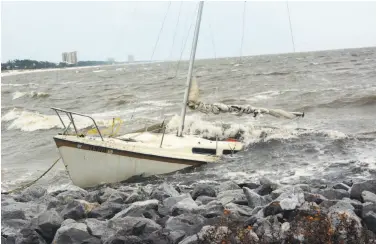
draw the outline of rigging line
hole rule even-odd
[[[172,54],[174,45],[175,43],[177,32],[178,26],[179,24],[181,11],[182,7],[183,1],[181,1],[179,9],[177,22],[175,28],[174,34],[173,41],[171,49],[169,56],[169,59],[171,59]]]
[[[169,1],[168,7],[162,23],[162,25],[159,32],[156,43],[154,47],[152,55],[150,59],[151,62],[153,58],[156,50],[156,48],[158,44],[160,37],[161,34],[164,26],[165,22],[166,19],[171,5],[171,1]]]
[[[243,13],[242,26],[242,35],[241,42],[240,53],[239,60],[241,60],[242,54],[243,45],[244,41],[244,34],[245,24],[246,8],[246,1],[244,1]]]
[[[211,35],[212,42],[214,54],[215,61],[217,59],[216,50],[215,46],[214,37],[211,26],[211,24],[209,21],[210,36]]]
[[[290,14],[289,5],[287,0],[286,2],[287,8],[289,20],[290,33],[293,46],[293,50],[295,54],[295,44],[293,34],[291,21]]]
[[[179,60],[178,60],[175,76],[173,78],[177,77],[178,72],[179,68],[182,58],[183,53],[185,49],[189,36],[191,29],[193,25],[194,22],[195,24],[195,20],[193,18],[190,25],[190,26],[187,33],[187,37],[185,39],[184,44],[181,51]],[[197,12],[199,7],[198,5],[195,12]]]

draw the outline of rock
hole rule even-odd
[[[2,206],[1,210],[2,216],[3,214],[2,219],[7,219],[4,217],[11,218],[16,218],[31,219],[35,217],[42,212],[46,210],[46,206],[42,204],[40,204],[33,202],[29,202],[25,203],[23,202],[13,202],[13,203],[3,206]],[[20,213],[23,212],[24,214]]]
[[[79,200],[80,199],[84,199],[87,197],[88,193],[87,191],[80,188],[77,188],[77,190],[68,190],[58,194],[56,197],[61,203],[62,204],[67,204],[75,199]]]
[[[351,198],[356,199],[360,201],[362,200],[361,197],[361,193],[364,191],[368,191],[373,193],[376,194],[376,179],[372,180],[364,181],[362,182],[353,184],[352,189],[351,187],[350,194]]]
[[[371,211],[364,215],[363,219],[366,224],[368,229],[372,231],[372,232],[376,234],[376,213],[372,211]]]
[[[281,233],[281,224],[278,220],[276,216],[269,216],[269,217],[261,219],[257,222],[257,226],[253,229],[257,235],[258,236],[262,236],[262,237],[261,241],[265,241],[262,243],[274,243],[280,239]]]
[[[237,185],[241,188],[246,187],[250,189],[255,189],[259,187],[260,187],[260,185],[256,183],[251,182],[249,183],[241,183]]]
[[[363,209],[363,206],[361,202],[357,200],[348,198],[344,198],[340,201],[345,202],[347,202],[351,204],[354,208],[354,212],[360,217],[361,217]]]
[[[254,208],[258,206],[262,206],[268,204],[266,203],[270,202],[263,197],[249,189],[250,188],[244,187],[243,190],[244,193],[248,202],[248,206],[252,208]]]
[[[100,239],[90,235],[87,230],[87,226],[86,225],[82,223],[78,223],[71,219],[64,220],[61,226],[57,231],[54,238],[52,243],[57,244],[68,244],[73,243],[71,244],[82,243],[88,243],[99,244],[101,243]]]
[[[33,185],[29,187],[22,191],[20,195],[14,197],[15,200],[19,202],[27,202],[31,201],[36,200],[44,196],[47,192],[47,190],[43,187],[37,185]]]
[[[102,221],[92,218],[87,218],[86,220],[85,218],[85,223],[87,226],[88,231],[91,235],[101,239],[102,237],[107,235],[107,223],[106,221]]]
[[[151,199],[156,199],[160,201],[161,202],[165,199],[169,197],[176,197],[180,195],[180,193],[172,186],[166,183],[163,183],[153,190],[150,196]]]
[[[152,220],[144,218],[134,217],[128,217],[121,218],[114,218],[108,221],[107,225],[108,229],[107,236],[102,236],[102,240],[105,240],[114,234],[110,233],[116,233],[116,235],[121,235],[128,236],[133,235],[137,236],[141,238],[145,238],[150,235],[153,231],[161,230],[161,226]]]
[[[89,203],[83,200],[73,200],[72,202],[68,203],[65,207],[61,212],[61,216],[65,219],[71,219],[78,220],[86,217],[89,212],[94,211],[92,210],[100,205],[96,203]]]
[[[171,212],[172,216],[175,216],[180,215],[186,213],[192,213],[196,210],[198,210],[198,206],[196,202],[191,198],[186,198],[176,203],[172,208]]]
[[[273,187],[272,189],[271,185],[267,185],[269,184],[265,185],[262,185],[255,189],[254,191],[258,194],[262,196],[264,196],[269,194],[273,191]]]
[[[348,191],[341,189],[329,189],[331,188],[323,190],[319,193],[328,199],[331,200],[338,200],[342,199],[346,197],[346,198],[350,197],[350,195]]]
[[[253,226],[258,220],[258,219],[260,219],[255,216],[253,216],[249,217],[246,221],[244,221],[243,227],[246,228],[249,226]]]
[[[344,180],[342,183],[350,187],[352,187],[353,183],[354,182],[350,179],[348,180]]]
[[[180,242],[185,236],[185,233],[182,231],[171,231],[163,230],[159,230],[152,233],[146,238],[146,242],[149,244],[167,244],[165,243],[172,244],[176,244]]]
[[[216,200],[216,198],[215,197],[203,196],[199,196],[198,198],[197,196],[196,203],[199,205],[205,205],[212,201]]]
[[[361,217],[364,217],[367,213],[372,211],[376,213],[376,204],[374,203],[369,202],[362,204],[362,210]]]
[[[358,229],[356,230],[361,230],[362,226],[360,218],[353,212],[354,208],[350,203],[346,202],[339,201],[339,202],[329,208],[329,212],[328,216],[331,222],[333,227],[336,228],[342,223],[345,221],[348,222],[353,220],[355,224],[354,228]]]
[[[96,218],[102,220],[108,219],[112,218],[116,214],[121,211],[126,207],[126,205],[112,202],[106,202],[102,204],[99,207],[95,208],[89,212],[87,216],[90,218]]]
[[[217,188],[218,192],[228,191],[233,190],[238,190],[242,189],[234,182],[232,181],[228,181],[221,183]]]
[[[173,207],[179,202],[187,198],[193,200],[190,194],[186,193],[175,197],[169,197],[163,200],[163,201],[162,205],[158,207],[158,211],[162,216],[171,215],[172,213]]]
[[[371,202],[376,204],[376,194],[373,193],[368,191],[363,191],[361,194],[361,195],[363,202]]]
[[[334,187],[331,188],[336,189],[341,189],[347,191],[351,188],[347,185],[342,183],[339,183],[332,186]]]
[[[2,220],[5,219],[7,220],[12,219],[26,219],[24,211],[21,209],[14,208],[14,205],[7,205],[3,207],[2,206],[1,212],[1,216]]]
[[[103,244],[145,244],[145,242],[138,237],[136,236],[128,236],[116,235],[111,237]]]
[[[252,215],[252,209],[249,207],[241,205],[238,205],[234,203],[230,203],[225,206],[225,209],[230,212],[230,215],[232,215],[236,217],[244,217],[242,216],[248,217]]]
[[[216,217],[221,216],[224,214],[224,208],[221,202],[217,201],[213,201],[205,205],[203,205],[199,207],[198,212],[199,213],[206,218],[212,218]]]
[[[305,201],[310,202],[315,202],[317,204],[321,204],[323,201],[328,200],[328,199],[320,194],[316,194],[312,193],[304,192],[304,195]]]
[[[143,188],[139,188],[133,192],[125,201],[126,205],[127,204],[139,201],[144,201],[148,199],[148,194]]]
[[[126,196],[125,194],[118,191],[109,187],[105,187],[107,188],[101,188],[98,192],[96,196],[98,202],[101,204],[105,202],[113,195],[115,195],[112,197],[115,198],[114,196],[119,196],[123,201],[117,203],[123,203],[124,199],[122,199]]]
[[[2,220],[1,223],[1,234],[5,236],[17,236],[22,229],[27,227],[29,225],[29,221],[21,219],[10,219],[8,220]]]
[[[279,201],[275,201],[271,203],[263,209],[263,213],[265,217],[278,214],[278,213],[282,213],[283,211],[282,207],[281,206]]]
[[[187,237],[182,241],[178,244],[188,244],[209,243],[222,243],[221,241],[225,239],[226,237],[227,236],[231,234],[231,231],[225,226],[220,226],[216,228],[215,226],[214,226],[207,225],[202,227],[202,228],[197,234],[193,235]]]
[[[180,230],[185,232],[187,236],[188,235],[192,235],[196,233],[202,228],[204,224],[205,218],[200,215],[194,214],[182,214],[182,215],[171,217],[166,221],[166,229],[172,231],[176,231]]]
[[[195,200],[197,199],[197,197],[202,196],[216,197],[216,193],[214,189],[210,186],[206,184],[200,184],[196,185],[191,194],[194,201]]]
[[[242,189],[237,189],[239,190],[227,190],[219,192],[218,196],[217,194],[217,199],[224,205],[225,205],[231,202],[235,203],[244,201],[247,202],[248,202],[246,197],[244,194]]]
[[[298,188],[293,191],[290,191],[282,193],[275,201],[278,202],[282,210],[292,210],[300,206],[304,203],[305,199],[304,200],[304,195],[303,191],[299,188]]]
[[[27,228],[23,229],[18,233],[18,234],[15,239],[15,243],[20,244],[46,244],[46,241],[34,230]]]
[[[59,214],[54,210],[47,210],[39,215],[36,222],[37,226],[40,231],[41,234],[46,241],[50,243],[53,239],[57,230],[59,229],[63,221],[63,220]]]
[[[157,210],[158,208],[158,200],[154,199],[153,200],[149,200],[137,202],[132,203],[130,206],[116,214],[113,218],[122,218],[126,216],[137,217],[145,217],[144,214],[146,212],[150,210]]]

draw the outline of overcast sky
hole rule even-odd
[[[78,51],[78,60],[105,60],[111,56],[118,61],[126,61],[128,54],[133,54],[136,60],[150,60],[166,11],[168,15],[152,60],[179,59],[184,42],[187,38],[189,26],[195,23],[198,2],[187,1],[181,2],[173,1],[169,7],[169,2],[107,2],[11,2],[2,1],[1,34],[2,62],[12,59],[31,59],[57,62],[61,60],[61,53],[65,51]],[[244,1],[232,2],[205,2],[196,58],[210,58],[240,55],[243,10],[245,5],[245,27],[242,54],[247,55],[292,52],[293,48],[290,33],[286,2],[250,1],[244,5]],[[376,2],[362,2],[358,1],[344,2],[295,1],[289,3],[290,14],[296,51],[303,51],[376,46]],[[194,26],[192,26],[187,44],[182,58],[188,59],[192,41]]]

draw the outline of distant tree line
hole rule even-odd
[[[9,61],[5,63],[1,63],[1,70],[14,70],[33,69],[37,69],[58,68],[73,67],[88,66],[92,66],[101,65],[112,64],[115,62],[107,61],[80,61],[76,63],[78,64],[69,64],[64,62],[56,63],[45,61],[39,61],[27,59],[21,60],[16,59],[14,60],[9,60]]]

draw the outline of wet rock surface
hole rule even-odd
[[[376,240],[376,208],[375,181],[354,182],[350,180],[323,188],[319,186],[306,184],[288,185],[277,184],[263,177],[258,183],[245,183],[237,184],[232,181],[217,183],[217,185],[199,184],[186,188],[166,183],[154,186],[146,185],[131,186],[124,184],[116,187],[106,186],[101,188],[86,190],[78,188],[71,190],[48,193],[40,187],[31,188],[17,194],[4,196],[2,204],[2,243],[146,243],[150,244],[169,243],[175,244],[192,243],[220,243],[224,240],[228,243],[369,243]]]

